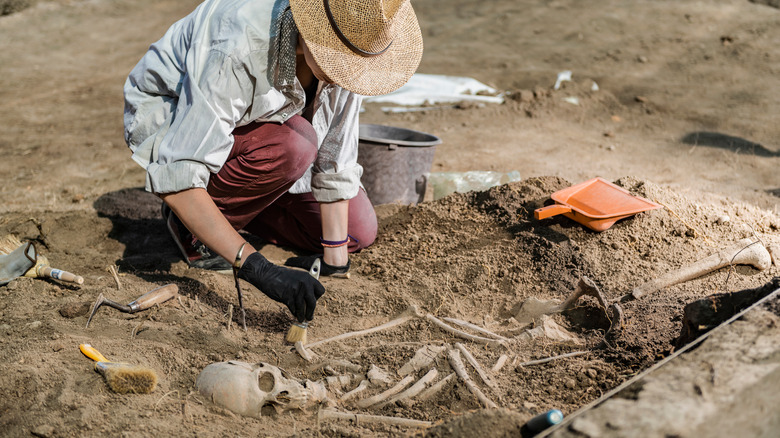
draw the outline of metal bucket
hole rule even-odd
[[[359,128],[359,142],[358,163],[365,169],[361,180],[369,198],[374,205],[394,203],[407,204],[416,204],[423,201],[436,146],[441,143],[441,139],[434,135],[402,128],[379,125],[361,124]]]

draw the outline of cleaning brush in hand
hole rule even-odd
[[[307,344],[307,334],[308,322],[304,321],[305,322],[297,322],[292,324],[286,338],[286,342],[293,344],[297,342],[302,342],[302,344]]]
[[[113,362],[109,361],[97,350],[89,344],[80,344],[79,348],[84,355],[96,361],[95,366],[96,371],[103,375],[110,389],[114,392],[122,394],[129,393],[152,393],[156,387],[158,378],[154,370],[146,367],[124,363]]]

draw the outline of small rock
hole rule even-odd
[[[52,437],[55,431],[54,427],[50,425],[39,425],[34,428],[31,432],[33,436],[44,438]]]
[[[530,102],[534,100],[534,92],[529,90],[520,90],[518,94],[519,94],[519,101],[522,102]]]
[[[77,302],[73,303],[68,303],[61,307],[59,310],[60,315],[66,318],[72,319],[77,317],[86,315],[90,310],[91,306],[91,302]]]
[[[716,223],[720,225],[730,222],[730,217],[727,215],[721,215],[716,219]]]
[[[42,322],[40,321],[35,321],[33,322],[28,324],[28,327],[31,329],[37,329],[41,327],[42,326]]]
[[[569,378],[564,382],[564,386],[569,389],[573,389],[577,386],[577,382],[573,379]]]
[[[598,376],[598,371],[592,368],[588,368],[590,369],[585,370],[585,373],[589,378],[594,379]]]
[[[641,63],[646,63],[648,62],[648,58],[640,55],[640,56],[637,57],[637,61]]]
[[[58,342],[59,343],[55,343],[52,345],[52,349],[55,353],[56,352],[62,351],[65,348],[63,344]]]
[[[644,96],[636,96],[635,99],[637,102],[644,103],[648,102],[648,98]]]

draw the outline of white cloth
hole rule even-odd
[[[152,46],[131,72],[125,83],[125,139],[133,154],[133,159],[147,170],[146,189],[156,193],[168,193],[196,187],[206,188],[211,173],[217,173],[224,164],[233,145],[232,131],[236,128],[256,121],[283,123],[304,109],[305,93],[299,81],[285,90],[277,84],[274,58],[278,43],[276,21],[288,5],[288,0],[206,0],[191,13],[171,26],[164,36]],[[292,193],[312,192],[317,201],[330,202],[354,197],[358,191],[363,168],[357,164],[359,113],[362,97],[335,85],[321,83],[315,98],[312,124],[317,134],[319,151],[313,167],[290,189]]]

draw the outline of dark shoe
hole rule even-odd
[[[193,235],[189,231],[180,220],[164,202],[162,204],[162,215],[172,238],[189,266],[202,269],[228,273],[232,273],[232,264],[220,256],[211,252],[208,248]]]

